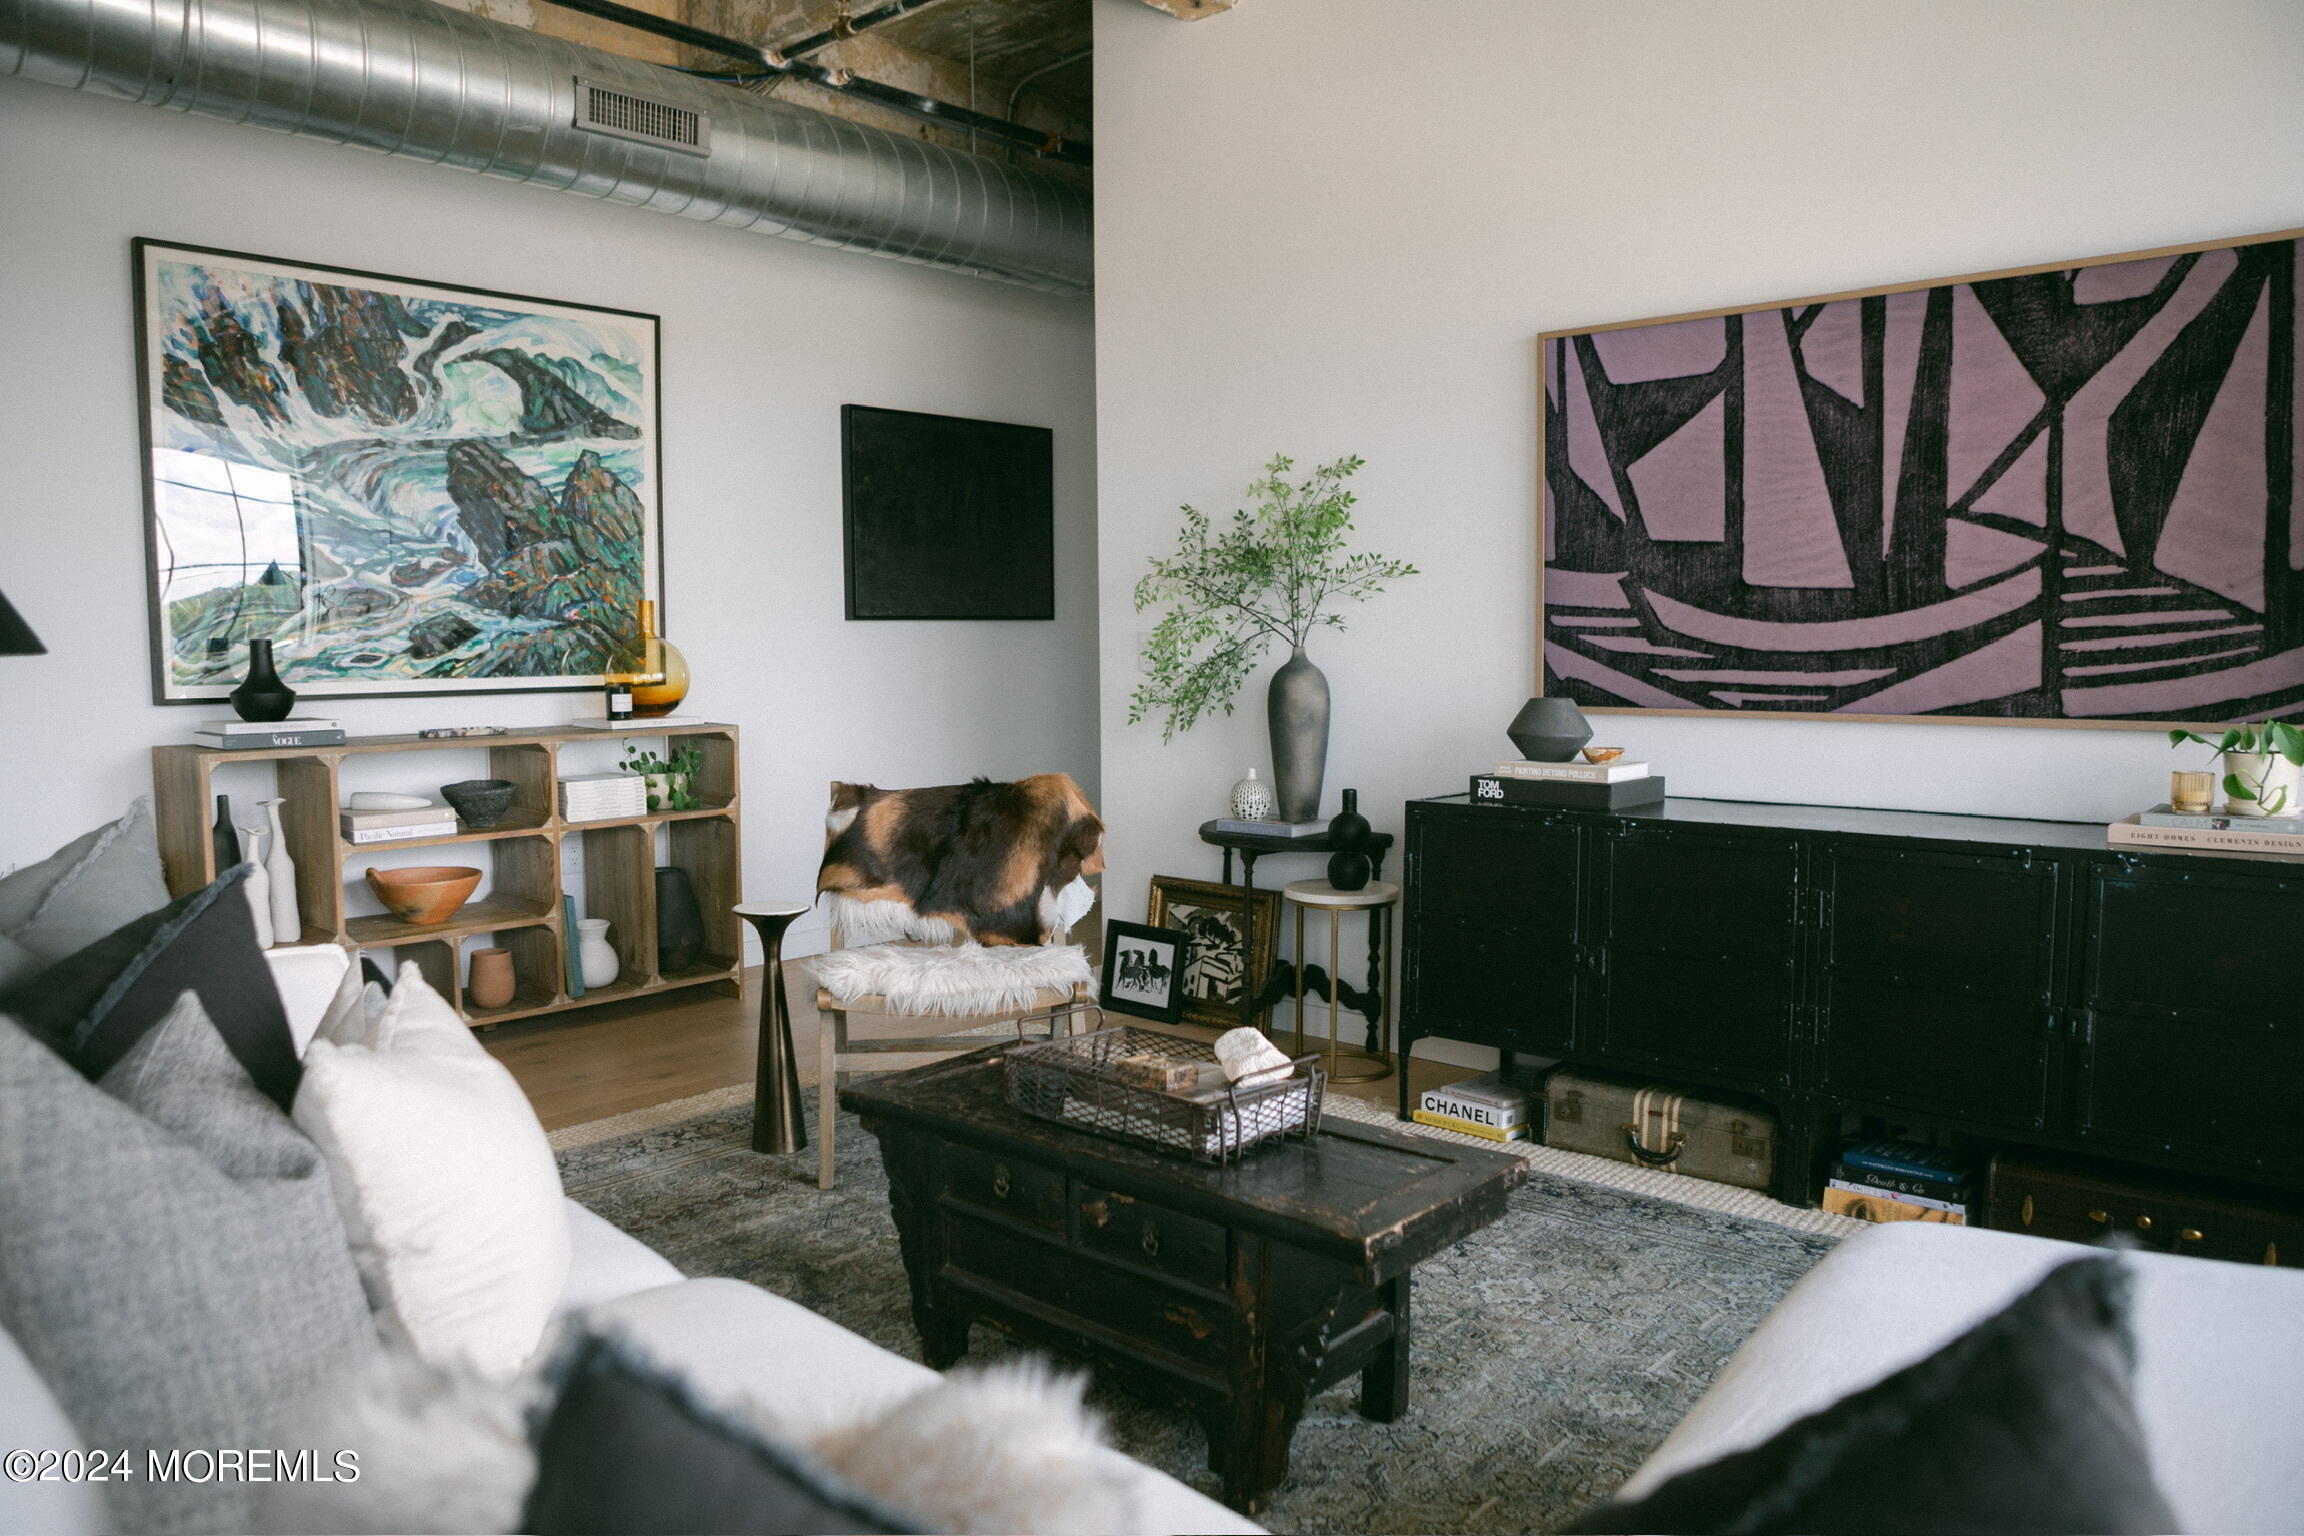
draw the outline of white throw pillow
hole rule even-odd
[[[322,1150],[363,1284],[382,1325],[428,1361],[502,1375],[517,1371],[535,1351],[568,1277],[570,1242],[561,1186],[546,1135],[514,1078],[489,1056],[454,1010],[408,964],[387,997],[350,969],[307,1051],[292,1118]]]

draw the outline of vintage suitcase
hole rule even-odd
[[[1994,1155],[1988,1177],[1988,1223],[1991,1228],[2087,1242],[2114,1232],[2126,1233],[2147,1248],[2241,1262],[2293,1266],[2304,1265],[2304,1202],[2284,1203],[2274,1194],[2101,1163],[2026,1153]]]
[[[1765,1190],[1772,1181],[1779,1133],[1774,1115],[1765,1108],[1701,1097],[1665,1083],[1560,1066],[1545,1079],[1545,1145],[1739,1186]]]

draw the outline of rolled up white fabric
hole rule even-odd
[[[1240,1027],[1219,1036],[1213,1048],[1229,1080],[1236,1086],[1248,1086],[1285,1077],[1292,1069],[1292,1061],[1260,1031],[1251,1027]]]

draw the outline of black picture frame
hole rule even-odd
[[[1184,1004],[1184,971],[1190,936],[1185,931],[1110,919],[1105,923],[1105,947],[1099,1003],[1107,1013],[1121,1013],[1171,1025],[1181,1022]],[[1122,944],[1128,940],[1139,944],[1155,966],[1161,964],[1160,951],[1165,951],[1165,977],[1158,979],[1165,1000],[1156,1006],[1114,989],[1123,961]]]
[[[623,541],[638,550],[637,596],[656,602],[660,623],[666,622],[661,431],[662,325],[655,314],[149,237],[130,240],[151,685],[154,704],[215,706],[244,676],[245,650],[235,642],[223,650],[232,660],[195,677],[173,659],[177,637],[166,590],[173,560],[166,535],[157,454],[183,434],[180,422],[163,427],[162,417],[195,381],[188,376],[161,321],[168,288],[156,269],[169,260],[273,280],[355,290],[374,284],[400,300],[462,306],[480,316],[590,322],[625,335],[620,360],[629,372],[625,405],[603,414],[621,423],[633,473],[609,477],[637,500],[637,531]],[[382,665],[373,671],[338,669],[320,677],[299,672],[297,646],[276,640],[283,677],[302,699],[323,699],[583,691],[601,688],[606,672],[462,673],[442,664],[454,646],[419,674]],[[374,439],[388,430],[344,405],[344,439]],[[500,434],[474,434],[515,458],[532,445]],[[313,538],[308,505],[296,514],[299,551]],[[420,588],[414,590],[409,628],[429,617]],[[276,369],[292,393],[301,386],[292,369]],[[270,366],[267,338],[256,335],[250,342]],[[585,434],[563,432],[553,441],[576,442]],[[377,590],[403,588],[397,573]],[[429,353],[434,379],[443,363]]]
[[[846,615],[851,620],[1054,620],[1055,614],[1053,470],[1053,432],[1049,428],[849,404],[842,406],[843,503]]]
[[[1156,874],[1150,880],[1146,917],[1153,926],[1176,926],[1192,937],[1186,958],[1184,1022],[1225,1030],[1249,1023],[1262,1024],[1271,1010],[1250,1002],[1275,972],[1281,900],[1279,891]]]

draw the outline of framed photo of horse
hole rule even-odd
[[[1103,1009],[1173,1025],[1181,1020],[1184,1003],[1185,964],[1190,935],[1180,929],[1155,927],[1115,920],[1105,924],[1105,951],[1100,1002]]]
[[[1151,879],[1147,916],[1153,928],[1181,930],[1187,938],[1182,967],[1183,1021],[1223,1030],[1257,1022],[1264,1009],[1252,1003],[1272,974],[1276,962],[1280,907],[1279,892],[1157,874]]]

